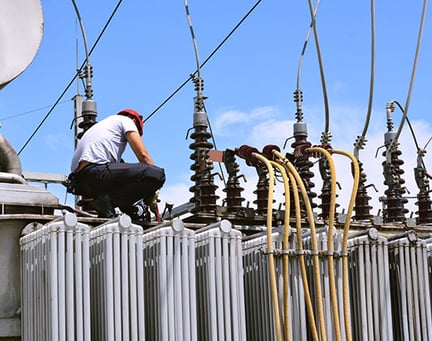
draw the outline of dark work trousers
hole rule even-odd
[[[119,207],[121,211],[125,213],[129,211],[134,203],[142,199],[146,200],[152,197],[157,190],[161,188],[165,181],[165,173],[163,169],[153,165],[148,165],[141,163],[109,163],[105,164],[91,164],[77,173],[70,175],[71,180],[74,182],[74,193],[93,198],[99,195],[108,195],[115,206]]]

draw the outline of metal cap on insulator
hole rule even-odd
[[[386,146],[387,146],[394,142],[396,134],[396,132],[386,132],[384,135],[384,142]]]
[[[87,116],[94,116],[94,119],[97,115],[97,108],[96,103],[94,100],[90,100],[88,99],[82,102],[82,116],[86,117]]]
[[[296,122],[295,124],[294,122],[293,129],[294,130],[293,133],[294,137],[299,136],[308,136],[307,128],[307,124],[303,122]]]
[[[193,127],[203,127],[207,128],[207,114],[203,111],[199,110],[195,110],[193,116]]]

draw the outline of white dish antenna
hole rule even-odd
[[[32,62],[40,46],[43,33],[43,14],[40,0],[0,0],[0,89],[21,74]]]

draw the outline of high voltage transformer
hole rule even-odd
[[[383,208],[377,216],[372,215],[367,180],[359,154],[366,141],[366,128],[356,140],[353,154],[333,147],[327,123],[317,146],[308,141],[308,128],[302,110],[303,95],[299,87],[293,92],[296,108],[291,150],[283,152],[280,146],[269,144],[260,149],[246,144],[222,150],[215,149],[204,103],[204,82],[201,76],[197,47],[186,0],[185,5],[196,56],[197,70],[190,78],[195,87],[191,135],[191,197],[188,203],[175,207],[167,201],[161,215],[149,221],[136,221],[119,210],[114,218],[100,218],[78,198],[74,207],[60,204],[58,198],[45,188],[29,185],[29,181],[68,184],[67,176],[40,175],[23,172],[18,154],[4,136],[0,139],[0,340],[148,340],[179,341],[210,340],[214,341],[269,340],[432,340],[432,214],[428,173],[423,161],[425,150],[418,148],[415,178],[418,187],[416,216],[407,216],[402,157],[398,141],[400,129],[395,132],[392,115],[397,105],[406,114],[408,104],[404,110],[396,100],[386,104],[387,130],[384,135],[383,173],[386,189],[381,198]],[[92,69],[87,55],[83,76],[86,87],[86,99],[75,98],[74,138],[77,142],[90,126],[97,123],[96,104],[92,97]],[[28,37],[23,29],[21,39],[29,39],[24,49],[10,52],[17,57],[17,62],[11,66],[0,64],[10,73],[0,79],[1,88],[18,76],[30,63],[38,48],[41,35]],[[351,196],[346,211],[339,209],[335,157],[345,157],[350,163],[352,178]],[[16,6],[30,7],[25,21],[37,32],[44,25],[39,0],[25,1],[10,0],[1,5],[0,19],[14,22],[1,13],[15,13]],[[247,204],[240,170],[244,165],[256,171],[257,180],[253,192],[253,205]],[[227,177],[220,186],[214,171],[215,162],[224,167]],[[314,187],[315,171],[320,173],[320,194]],[[310,30],[315,29],[316,8],[312,13]],[[281,200],[274,196],[276,187],[283,193]],[[12,45],[0,46],[4,49],[16,49]],[[218,188],[224,196],[220,205]]]

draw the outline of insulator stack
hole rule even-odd
[[[256,194],[257,198],[254,202],[256,206],[256,213],[259,215],[267,215],[269,187],[268,171],[264,168],[257,168],[259,178],[256,190],[252,193]]]
[[[213,175],[201,180],[200,183],[195,187],[200,196],[195,196],[196,202],[195,210],[192,210],[193,213],[198,212],[205,213],[209,213],[213,214],[216,213],[216,202],[218,197],[215,193],[217,189],[217,185],[214,184]]]
[[[189,168],[195,173],[191,178],[195,185],[190,188],[190,190],[194,195],[190,201],[196,204],[193,213],[201,212],[214,213],[216,209],[216,201],[218,197],[215,193],[217,188],[214,184],[213,176],[210,174],[213,167],[212,161],[209,158],[208,152],[213,146],[207,139],[211,137],[211,134],[201,127],[197,127],[194,133],[191,134],[191,138],[195,139],[194,143],[190,144],[189,148],[195,151],[191,154],[190,159],[195,161],[193,165]]]
[[[421,193],[417,195],[418,202],[417,200],[416,204],[419,209],[416,213],[417,213],[417,224],[427,224],[432,223],[432,202],[430,198],[428,193]]]
[[[432,208],[431,210],[432,203],[429,194],[430,190],[429,183],[429,177],[424,166],[421,158],[424,156],[424,152],[419,154],[418,161],[418,167],[414,168],[415,178],[417,185],[419,189],[417,196],[418,201],[416,203],[419,209],[416,213],[418,218],[416,219],[418,224],[425,224],[432,223]]]
[[[322,212],[318,215],[324,219],[328,218],[330,214],[331,198],[331,177],[329,165],[327,159],[321,158],[319,162],[319,167],[322,179],[323,179],[323,184],[320,196],[318,197],[321,199],[321,203],[319,206]],[[336,208],[340,205],[336,204],[335,207]]]
[[[318,205],[312,201],[317,195],[316,193],[311,191],[316,185],[310,180],[314,177],[314,173],[310,170],[313,166],[313,162],[309,160],[309,156],[306,149],[311,147],[311,143],[306,140],[306,135],[300,134],[295,136],[295,142],[291,144],[291,147],[294,148],[294,158],[292,162],[299,174],[303,182],[311,204],[312,210]],[[303,198],[301,198],[302,204],[302,211],[305,211],[304,207]],[[293,216],[295,213],[293,210],[292,212]],[[293,198],[292,194],[290,197]]]
[[[331,191],[327,190],[323,190],[319,197],[321,199],[321,203],[319,206],[320,210],[321,208],[321,213],[318,215],[324,219],[326,219],[329,217],[331,201]]]
[[[385,197],[384,201],[387,207],[384,210],[383,220],[387,223],[388,222],[403,221],[405,220],[405,214],[409,211],[403,207],[407,203],[407,199],[401,197],[401,196],[397,191],[391,190],[385,190]]]
[[[228,175],[228,179],[225,188],[222,190],[226,193],[226,197],[227,211],[230,213],[237,213],[242,210],[242,203],[245,199],[241,195],[243,189],[240,185],[238,173],[239,169],[239,165],[236,163],[234,150],[228,149],[224,151],[223,161],[225,165]]]
[[[388,186],[388,188],[385,192],[385,196],[384,200],[385,206],[383,213],[384,222],[404,221],[405,215],[409,211],[403,206],[409,201],[402,196],[406,191],[404,187],[402,186],[406,181],[400,177],[405,172],[399,167],[405,163],[397,157],[403,153],[397,149],[390,152],[390,164],[387,161],[383,162],[385,179],[384,184]],[[386,156],[386,152],[382,155]]]
[[[207,114],[204,109],[204,97],[202,96],[203,82],[202,78],[193,78],[197,95],[194,99],[194,109],[193,122],[194,132],[190,135],[194,142],[188,147],[194,151],[189,158],[195,162],[190,169],[195,172],[191,179],[196,184],[189,189],[194,195],[190,201],[196,205],[191,213],[216,213],[216,201],[219,197],[215,194],[217,187],[214,183],[213,175],[210,173],[213,168],[213,164],[209,157],[209,151],[214,145],[207,140],[212,136],[207,130],[208,124]]]
[[[367,195],[366,184],[367,176],[364,171],[362,162],[358,161],[360,172],[360,176],[358,190],[356,196],[354,209],[355,213],[354,220],[366,220],[371,218],[372,216],[369,211],[373,208],[368,204],[371,197]]]

